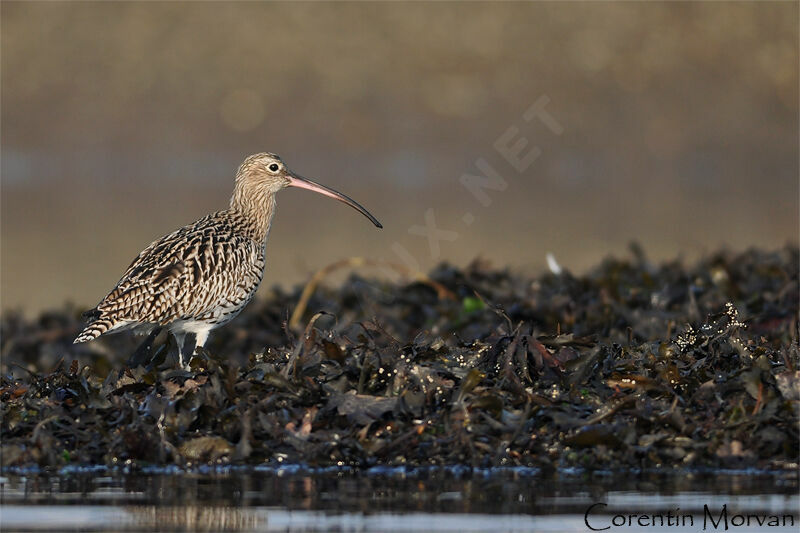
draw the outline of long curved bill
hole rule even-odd
[[[293,173],[289,177],[289,186],[310,190],[338,200],[352,207],[361,213],[370,220],[373,224],[379,228],[383,227],[379,221],[363,207],[355,201],[343,194],[315,182],[306,178]]]

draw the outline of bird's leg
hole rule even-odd
[[[183,332],[172,331],[174,337],[176,342],[177,352],[179,360],[180,367],[184,369],[183,354],[183,347],[185,343],[186,334]]]
[[[127,365],[132,368],[138,367],[143,364],[152,357],[152,349],[153,343],[161,331],[162,327],[155,326],[145,340],[134,352],[127,361]]]
[[[180,361],[182,368],[189,370],[189,366],[192,356],[194,355],[196,343],[196,339],[195,335],[190,333],[189,335],[184,335],[185,339],[180,349]]]
[[[202,349],[207,341],[209,334],[210,330],[206,329],[207,330],[200,330],[195,333],[195,349],[194,349],[196,353],[200,353]]]

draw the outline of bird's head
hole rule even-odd
[[[363,207],[347,196],[293,172],[288,168],[278,155],[271,153],[259,153],[247,157],[239,167],[236,177],[236,193],[253,194],[264,194],[273,195],[286,187],[296,187],[310,190],[338,200],[354,208],[368,218],[375,226],[382,228],[380,222]]]

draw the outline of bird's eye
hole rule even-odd
[[[279,169],[280,168],[278,164],[277,163],[273,163],[268,167],[270,171],[275,172],[277,172]]]

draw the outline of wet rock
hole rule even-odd
[[[224,457],[230,456],[233,452],[234,448],[229,442],[222,438],[206,436],[192,439],[185,442],[178,448],[179,453],[187,460],[193,462],[215,462]]]

